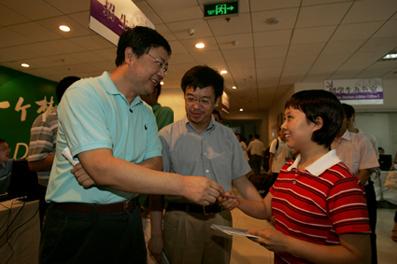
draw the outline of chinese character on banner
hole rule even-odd
[[[51,96],[49,103],[46,98],[46,96],[44,96],[44,99],[39,101],[34,102],[39,106],[39,107],[37,111],[37,113],[42,113],[46,111],[48,109],[54,108],[53,107],[54,102],[53,100],[53,96]]]
[[[0,102],[0,109],[6,109],[10,107],[10,103],[7,101],[2,101],[4,102]]]
[[[24,105],[23,106],[24,99],[21,97],[20,96],[15,107],[15,111],[19,112],[20,110],[21,112],[21,122],[24,122],[26,119],[26,109],[31,107],[31,105],[30,104]]]

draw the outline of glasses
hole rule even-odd
[[[154,63],[158,65],[158,69],[164,71],[162,72],[167,73],[168,69],[168,63],[167,63],[162,60],[155,57],[149,53],[146,53],[148,56],[152,58]]]
[[[203,106],[207,107],[211,105],[212,103],[212,102],[211,98],[203,97],[199,97],[199,98],[192,96],[185,96],[186,103],[190,105],[194,103],[198,103]]]

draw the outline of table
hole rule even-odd
[[[376,200],[379,201],[387,201],[396,205],[397,205],[397,189],[393,189],[385,187],[384,184],[386,177],[389,173],[397,173],[397,171],[381,171],[379,172],[381,173],[376,176],[372,176],[372,180],[374,183],[374,187],[376,195]]]
[[[30,264],[34,264],[38,263],[40,234],[39,205],[39,201],[37,200],[26,202],[20,201],[17,199],[6,200],[0,203],[0,263]]]

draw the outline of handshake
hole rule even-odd
[[[194,202],[205,206],[213,203],[217,202],[225,209],[231,210],[239,205],[239,200],[238,196],[234,194],[230,191],[226,192],[224,191],[223,187],[214,181],[202,176],[182,176],[182,178],[184,189],[181,195],[190,200]]]

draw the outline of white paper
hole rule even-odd
[[[243,229],[235,228],[227,226],[212,224],[211,227],[212,229],[221,231],[222,232],[228,235],[233,236],[233,235],[237,236],[241,236],[250,238],[259,239],[260,237],[253,235],[248,233],[246,229]]]
[[[70,162],[70,164],[74,166],[79,163],[78,159],[73,159],[72,155],[69,148],[67,147],[62,151],[62,155]]]

